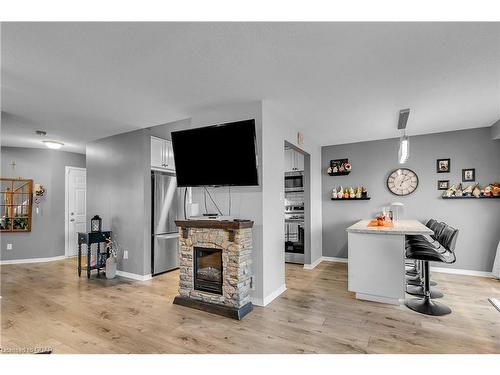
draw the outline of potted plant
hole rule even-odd
[[[117,250],[118,246],[116,242],[111,239],[111,237],[107,239],[106,240],[106,250],[109,251],[109,256],[106,261],[106,266],[105,271],[107,280],[108,279],[113,279],[116,275],[117,264],[116,262],[117,254]]]

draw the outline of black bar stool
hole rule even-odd
[[[405,265],[409,268],[405,269],[407,277],[408,276],[414,279],[414,278],[418,279],[421,273],[421,272],[418,261],[414,260],[407,259],[408,263],[405,262]],[[425,225],[430,229],[434,231],[434,226],[438,223],[437,220],[430,218]],[[425,236],[421,235],[408,235],[404,238],[407,240],[415,238],[421,238],[425,239]]]
[[[432,244],[427,245],[423,242],[411,245],[407,248],[407,257],[411,259],[421,260],[423,264],[423,268],[424,294],[423,298],[409,299],[405,300],[405,305],[409,308],[417,312],[428,315],[439,316],[445,315],[451,313],[451,309],[444,305],[432,301],[430,286],[430,269],[429,262],[433,261],[446,263],[450,264],[456,262],[456,257],[454,251],[458,234],[458,230],[446,225],[441,234],[440,239],[442,247],[446,249],[446,254],[438,252]],[[451,261],[447,259],[448,255],[452,257]]]
[[[434,232],[430,237],[429,241],[426,236],[422,235],[409,235],[405,236],[406,241],[405,242],[407,247],[410,243],[421,242],[434,244],[437,242],[439,246],[439,237],[442,231],[446,224],[438,221],[434,219],[430,219],[425,225]],[[416,295],[423,295],[419,293],[422,292],[423,294],[423,268],[422,263],[416,260],[413,260],[415,265],[413,269],[406,270],[406,284],[422,288],[418,290]],[[431,286],[437,285],[437,283],[431,280]],[[439,298],[438,294],[435,294],[435,298]],[[413,289],[411,294],[417,292]]]

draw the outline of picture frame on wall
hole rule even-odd
[[[445,190],[449,189],[449,180],[438,180],[438,190]]]
[[[451,169],[451,159],[449,158],[445,159],[437,159],[436,166],[436,172],[439,173],[449,173]]]
[[[475,182],[476,178],[475,177],[475,168],[469,168],[467,169],[462,169],[462,182]]]

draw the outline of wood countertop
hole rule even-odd
[[[403,220],[395,221],[393,227],[369,227],[368,225],[371,220],[362,220],[347,228],[346,231],[350,233],[357,233],[378,234],[393,235],[420,234],[424,235],[433,233],[433,231],[420,222],[416,220]]]

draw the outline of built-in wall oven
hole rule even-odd
[[[286,193],[285,216],[285,262],[294,263],[304,264],[304,207],[303,192],[293,192],[291,193]]]
[[[300,192],[304,190],[304,173],[299,171],[300,172],[286,172],[285,175],[285,192]]]

